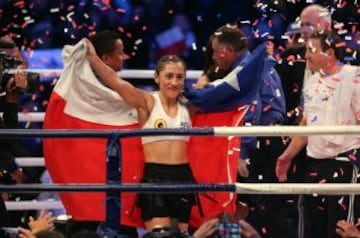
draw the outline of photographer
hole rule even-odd
[[[23,73],[17,72],[9,79],[6,85],[4,101],[1,105],[3,113],[3,115],[0,119],[0,129],[13,129],[18,128],[18,112],[17,108],[19,97],[18,93],[15,92],[14,88],[27,89],[27,82],[26,77]],[[21,169],[16,165],[15,160],[11,153],[8,151],[14,142],[14,140],[4,139],[0,139],[0,183],[22,183],[24,179],[24,176]],[[0,226],[7,226],[9,222],[8,215],[3,201],[6,195],[5,193],[2,193],[0,197]]]

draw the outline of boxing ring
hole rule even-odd
[[[31,129],[0,130],[0,138],[101,138],[107,140],[107,151],[116,151],[116,157],[107,153],[107,164],[114,163],[120,167],[105,166],[107,167],[106,175],[110,174],[114,172],[109,170],[114,169],[117,177],[121,178],[121,145],[118,143],[119,139],[133,137],[171,135],[178,136],[182,135],[195,136],[218,136],[222,137],[239,136],[264,136],[268,137],[302,135],[360,135],[360,126],[314,126],[310,127],[294,126],[254,126],[250,127],[220,127],[198,128],[174,129],[136,129],[114,130],[53,130]],[[319,194],[328,195],[351,194],[360,194],[360,187],[356,184],[300,184],[293,183],[289,184],[279,183],[275,184],[269,183],[256,184],[252,183],[212,184],[180,184],[176,185],[160,184],[141,184],[121,183],[121,179],[115,185],[112,179],[107,178],[107,184],[34,184],[0,185],[0,191],[21,193],[24,192],[91,192],[97,191],[104,192],[109,196],[116,196],[119,198],[121,193],[132,192],[142,193],[153,192],[170,193],[179,192],[183,193],[206,192],[227,192],[241,194]],[[11,202],[9,201],[5,203],[8,210],[37,210],[45,207],[49,209],[60,209],[64,207],[59,201],[27,201]],[[106,205],[106,221],[113,223],[119,224],[120,218],[119,208],[109,199]],[[20,167],[25,166],[45,166],[43,158],[35,157],[29,157],[27,158],[15,158]],[[44,118],[44,113],[38,112],[32,113],[19,113],[19,120],[23,122],[42,122]],[[137,78],[151,77],[153,71],[142,70],[135,74]],[[127,75],[129,78],[134,77],[133,71],[124,71],[121,76]],[[190,74],[190,78],[195,78],[201,73],[195,71]],[[46,70],[41,74],[45,74],[50,70]],[[115,157],[118,161],[112,161]]]

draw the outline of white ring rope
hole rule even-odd
[[[278,136],[307,135],[349,135],[347,134],[356,135],[360,135],[360,126],[333,126],[328,126],[262,126],[224,127],[214,127],[214,132],[216,136],[228,136],[232,135],[247,136]]]
[[[41,210],[42,208],[51,209],[64,209],[64,207],[62,203],[60,201],[50,200],[42,201],[32,200],[30,201],[6,201],[5,203],[7,210]]]
[[[153,79],[155,70],[137,70],[125,69],[123,70],[122,70],[118,73],[120,77],[124,78],[133,79],[143,79],[141,78]],[[26,72],[30,72],[39,73],[41,76],[46,77],[59,77],[62,71],[62,69],[27,69],[25,70],[21,70],[19,71]],[[202,75],[203,71],[199,70],[187,70],[186,73],[186,78],[190,80],[193,80],[198,78]],[[15,70],[11,70],[8,72],[12,73],[16,71]]]
[[[17,164],[21,167],[43,167],[45,166],[45,162],[43,157],[17,157],[19,158],[15,158]]]
[[[316,194],[329,195],[333,195],[356,194],[360,194],[360,185],[358,184],[322,183],[324,184],[294,183],[256,183],[236,183],[236,193],[241,194],[311,194],[318,195]]]
[[[45,113],[43,112],[31,112],[27,113],[18,113],[19,121],[22,122],[43,122],[45,115]]]
[[[357,184],[329,184],[331,183],[317,184],[293,183],[289,184],[283,183],[275,184],[277,183],[265,183],[261,184],[249,183],[236,183],[236,193],[241,194],[291,194],[298,195],[296,194],[320,195],[318,194],[327,195],[333,195],[356,194],[360,194],[360,186]],[[9,201],[5,203],[8,210],[38,210],[45,207],[51,209],[61,209],[64,207],[60,201],[47,200],[49,201],[41,201],[33,200],[31,201],[21,201],[15,202]]]

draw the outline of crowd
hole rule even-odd
[[[239,84],[240,92],[226,91],[221,93],[237,97],[236,102],[243,104],[243,122],[245,126],[260,125],[272,126],[281,125],[307,126],[318,125],[358,125],[360,111],[358,82],[360,78],[359,59],[359,44],[348,44],[349,35],[344,35],[339,23],[340,16],[331,14],[331,5],[326,8],[317,4],[310,4],[299,12],[299,37],[288,34],[295,46],[290,44],[283,50],[278,46],[280,40],[261,33],[261,26],[267,31],[268,24],[260,24],[269,17],[260,6],[259,30],[249,35],[243,24],[226,24],[216,29],[207,40],[207,46],[204,73],[195,85],[185,93],[189,101],[182,100],[188,59],[196,57],[188,50],[191,44],[186,44],[174,54],[153,55],[155,71],[154,80],[158,88],[157,92],[150,92],[135,87],[130,83],[118,78],[117,72],[123,68],[124,61],[130,57],[125,52],[127,39],[112,31],[85,34],[76,31],[72,33],[87,37],[78,43],[98,80],[116,93],[115,100],[122,109],[132,108],[136,110],[136,118],[139,128],[188,128],[195,125],[192,120],[196,114],[218,112],[218,107],[204,107],[203,100],[217,87],[224,81],[230,85]],[[246,204],[248,212],[232,221],[221,221],[225,214],[218,214],[219,218],[209,217],[198,227],[191,227],[191,212],[195,207],[202,213],[202,203],[212,195],[182,194],[156,194],[137,195],[134,205],[141,210],[141,218],[147,233],[143,237],[225,237],[231,232],[218,224],[237,224],[235,232],[249,238],[270,237],[360,237],[356,221],[360,216],[357,195],[320,196],[316,195],[282,196],[266,195],[236,196],[236,204]],[[236,172],[238,182],[259,183],[295,182],[300,183],[357,183],[360,157],[358,136],[335,136],[254,137],[241,139]],[[141,149],[144,155],[144,164],[139,183],[196,183],[198,175],[187,152],[192,140],[187,136],[152,136],[141,138]],[[19,90],[26,90],[27,86],[22,73],[16,73],[5,86],[4,109],[2,128],[15,128],[19,126],[16,112],[19,101]],[[23,183],[32,172],[25,172],[14,163],[14,141],[1,141],[1,180],[5,183]],[[20,237],[64,237],[62,233],[55,231],[54,216],[42,210],[38,218],[29,217],[27,228],[19,227]],[[266,60],[274,65],[256,80],[256,71],[252,82],[241,73],[250,63],[262,41],[271,40],[266,47]],[[106,235],[106,230],[114,228],[113,224],[99,232],[99,222],[74,220],[71,234],[67,237],[101,237],[95,232]],[[196,39],[184,15],[179,14],[170,27],[179,30],[192,41]],[[136,226],[122,224],[113,230],[117,235],[127,237],[138,237]],[[3,201],[8,199],[4,192],[1,197],[1,227],[11,226]],[[116,2],[110,4],[121,4],[121,9],[135,7],[126,1]],[[283,11],[270,16],[275,24]],[[131,24],[134,20],[124,15],[122,21]],[[211,103],[224,103],[219,98],[213,98]],[[89,5],[85,0],[81,6],[85,9]],[[356,27],[350,39],[356,39]],[[286,27],[283,21],[278,27]],[[202,4],[216,4],[211,1]],[[277,28],[271,28],[275,35]],[[338,17],[336,22],[331,16]],[[10,51],[16,57],[22,57]],[[195,95],[197,100],[191,100]]]

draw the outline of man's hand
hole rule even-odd
[[[292,158],[288,156],[286,155],[288,154],[282,153],[278,158],[276,164],[276,175],[279,181],[281,182],[285,182],[287,179],[287,174],[291,164]]]
[[[239,159],[238,168],[238,172],[241,177],[247,178],[249,176],[249,172],[247,168],[247,165],[246,160],[242,159]]]
[[[53,217],[51,212],[46,214],[45,213],[45,209],[41,209],[40,213],[36,220],[31,216],[29,217],[29,221],[28,225],[34,235],[35,234],[41,231],[49,231],[54,229],[55,227],[54,225],[55,217]]]
[[[84,44],[84,45],[87,49],[87,57],[88,59],[92,57],[97,56],[96,50],[95,49],[93,45],[89,39],[85,38],[82,39],[82,40]]]
[[[22,227],[18,227],[19,231],[19,237],[22,238],[36,238],[36,236],[29,230]]]
[[[211,219],[205,222],[194,232],[193,237],[196,238],[203,238],[211,236],[215,232],[216,228],[216,223],[220,220],[217,218],[213,218],[215,219]]]
[[[204,88],[210,81],[207,75],[201,75],[198,79],[196,83],[193,86],[194,88],[199,89]]]
[[[360,238],[360,231],[353,225],[349,223],[344,220],[341,220],[337,222],[336,226],[336,233],[342,237],[343,238]]]

